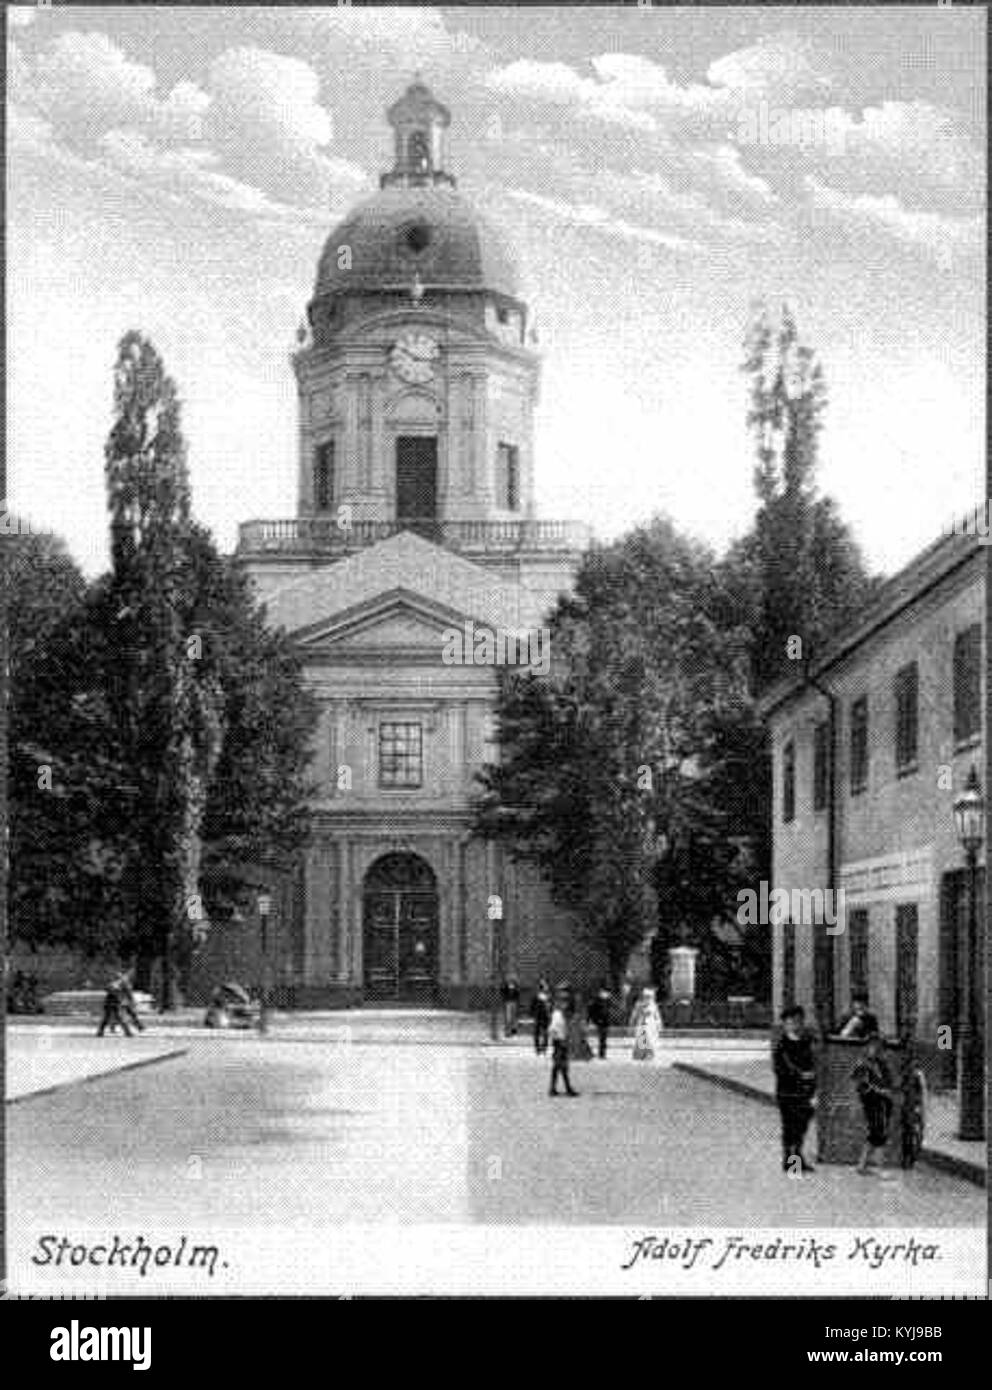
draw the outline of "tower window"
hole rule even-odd
[[[379,726],[379,784],[383,787],[415,788],[422,786],[422,728],[419,723],[385,722]]]
[[[783,751],[782,772],[782,820],[787,823],[793,821],[795,814],[795,745],[791,740],[785,746]]]
[[[414,131],[409,138],[408,147],[408,155],[410,166],[414,172],[426,174],[430,169],[430,155],[427,137],[423,131]]]
[[[415,223],[407,228],[405,235],[405,243],[408,249],[415,254],[419,254],[425,250],[431,239],[431,229],[426,223]]]
[[[334,440],[321,443],[315,451],[314,459],[313,482],[314,510],[319,513],[332,510],[335,487],[335,451]]]
[[[517,446],[499,442],[497,453],[497,480],[498,506],[513,512],[519,510],[519,452]]]

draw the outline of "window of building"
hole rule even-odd
[[[317,446],[314,457],[314,473],[313,480],[314,510],[318,513],[330,511],[333,505],[335,486],[335,451],[334,440],[324,442]]]
[[[827,806],[829,789],[829,726],[826,722],[815,725],[814,732],[813,786],[813,811],[821,811]]]
[[[783,924],[782,987],[782,1008],[793,1005],[796,1001],[796,928],[794,923],[790,921]]]
[[[783,822],[789,822],[793,820],[795,813],[795,745],[791,740],[784,745],[783,754],[782,811]]]
[[[519,508],[519,452],[517,446],[501,442],[498,446],[497,455],[497,481],[498,505],[507,510],[516,512]]]
[[[850,788],[852,796],[864,792],[868,783],[868,703],[867,696],[863,696],[852,703],[850,714]]]
[[[869,995],[869,917],[867,909],[859,908],[848,911],[848,937],[849,991],[850,995],[860,994]]]
[[[896,906],[896,990],[895,1007],[897,1036],[915,1033],[917,1017],[918,991],[917,979],[918,963],[918,909],[916,903]]]
[[[410,165],[415,172],[425,174],[429,172],[431,163],[429,146],[426,134],[421,131],[415,131],[409,136],[408,149],[408,154]]]
[[[918,749],[918,668],[915,661],[897,671],[894,684],[895,704],[895,757],[897,770],[902,771],[912,770],[917,765]]]
[[[379,729],[379,784],[383,787],[395,787],[414,788],[423,785],[422,726],[418,723],[398,722],[383,722]]]
[[[977,736],[981,729],[981,624],[976,624],[961,632],[955,637],[953,664],[954,737],[956,743],[967,742]]]

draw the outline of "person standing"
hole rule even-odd
[[[783,1171],[791,1173],[798,1169],[803,1173],[815,1171],[803,1155],[802,1148],[814,1108],[813,1101],[816,1085],[813,1040],[805,1028],[805,1013],[800,1006],[794,1005],[783,1010],[780,1018],[782,1029],[773,1049],[773,1063],[776,1080],[776,1095],[782,1122]]]
[[[567,996],[559,991],[552,1013],[549,1028],[549,1034],[552,1050],[552,1065],[549,1094],[556,1097],[559,1093],[556,1086],[560,1076],[565,1086],[565,1094],[576,1097],[579,1093],[572,1088],[569,1075],[569,1025]]]
[[[588,1014],[589,1020],[596,1029],[598,1040],[598,1055],[600,1059],[606,1059],[607,1055],[608,1037],[611,1018],[612,996],[605,984],[600,987],[589,1008]]]
[[[516,1036],[517,1026],[519,1006],[519,986],[515,976],[510,976],[504,980],[501,991],[504,1013],[504,1034],[508,1037]]]
[[[127,1021],[122,1012],[122,994],[120,978],[115,978],[109,984],[104,997],[103,1010],[103,1015],[97,1031],[97,1036],[101,1038],[109,1025],[112,1033],[118,1025],[127,1037],[131,1036]]]
[[[654,1060],[660,1052],[663,1026],[655,988],[645,987],[632,1015],[631,1022],[634,1032],[634,1044],[632,1054],[633,1060],[646,1061]]]
[[[893,1105],[893,1083],[891,1073],[883,1055],[883,1042],[877,1030],[869,1035],[864,1056],[853,1069],[852,1077],[857,1087],[867,1126],[867,1137],[857,1168],[859,1174],[868,1176],[870,1163],[874,1159],[877,1167],[882,1167],[882,1157],[887,1140]]]
[[[534,1027],[534,1043],[536,1054],[541,1055],[546,1053],[548,1046],[549,1027],[552,1011],[552,1005],[550,988],[546,979],[542,977],[538,982],[536,991],[532,1004],[532,1015]]]

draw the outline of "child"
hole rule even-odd
[[[558,1096],[557,1081],[561,1075],[567,1096],[575,1096],[579,1094],[572,1088],[569,1076],[569,1025],[567,995],[561,990],[556,1000],[550,1023],[549,1033],[552,1049],[552,1065],[549,1095]]]
[[[883,1042],[877,1031],[868,1036],[865,1054],[852,1073],[861,1101],[867,1125],[867,1140],[857,1167],[858,1174],[867,1175],[873,1154],[879,1166],[886,1143],[893,1105],[892,1096],[892,1077],[883,1055]]]
[[[806,1133],[814,1112],[813,1099],[816,1087],[815,1062],[812,1038],[804,1028],[805,1016],[802,1007],[794,1005],[783,1009],[780,1018],[782,1029],[773,1049],[773,1064],[776,1080],[776,1096],[782,1123],[782,1170],[790,1175],[815,1171],[802,1152]]]

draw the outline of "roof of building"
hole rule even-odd
[[[884,583],[873,600],[850,628],[835,635],[820,654],[802,668],[799,674],[786,678],[772,686],[758,703],[762,717],[767,719],[775,710],[801,695],[812,678],[816,679],[846,658],[873,635],[950,574],[971,560],[983,547],[983,536],[976,525],[970,526],[973,517],[966,517],[961,529],[941,536]],[[980,510],[973,515],[977,521]]]
[[[512,298],[518,298],[517,269],[500,236],[479,216],[468,201],[449,184],[415,187],[392,184],[359,205],[331,232],[320,259],[314,297],[410,287],[416,275],[425,288],[486,290]]]

